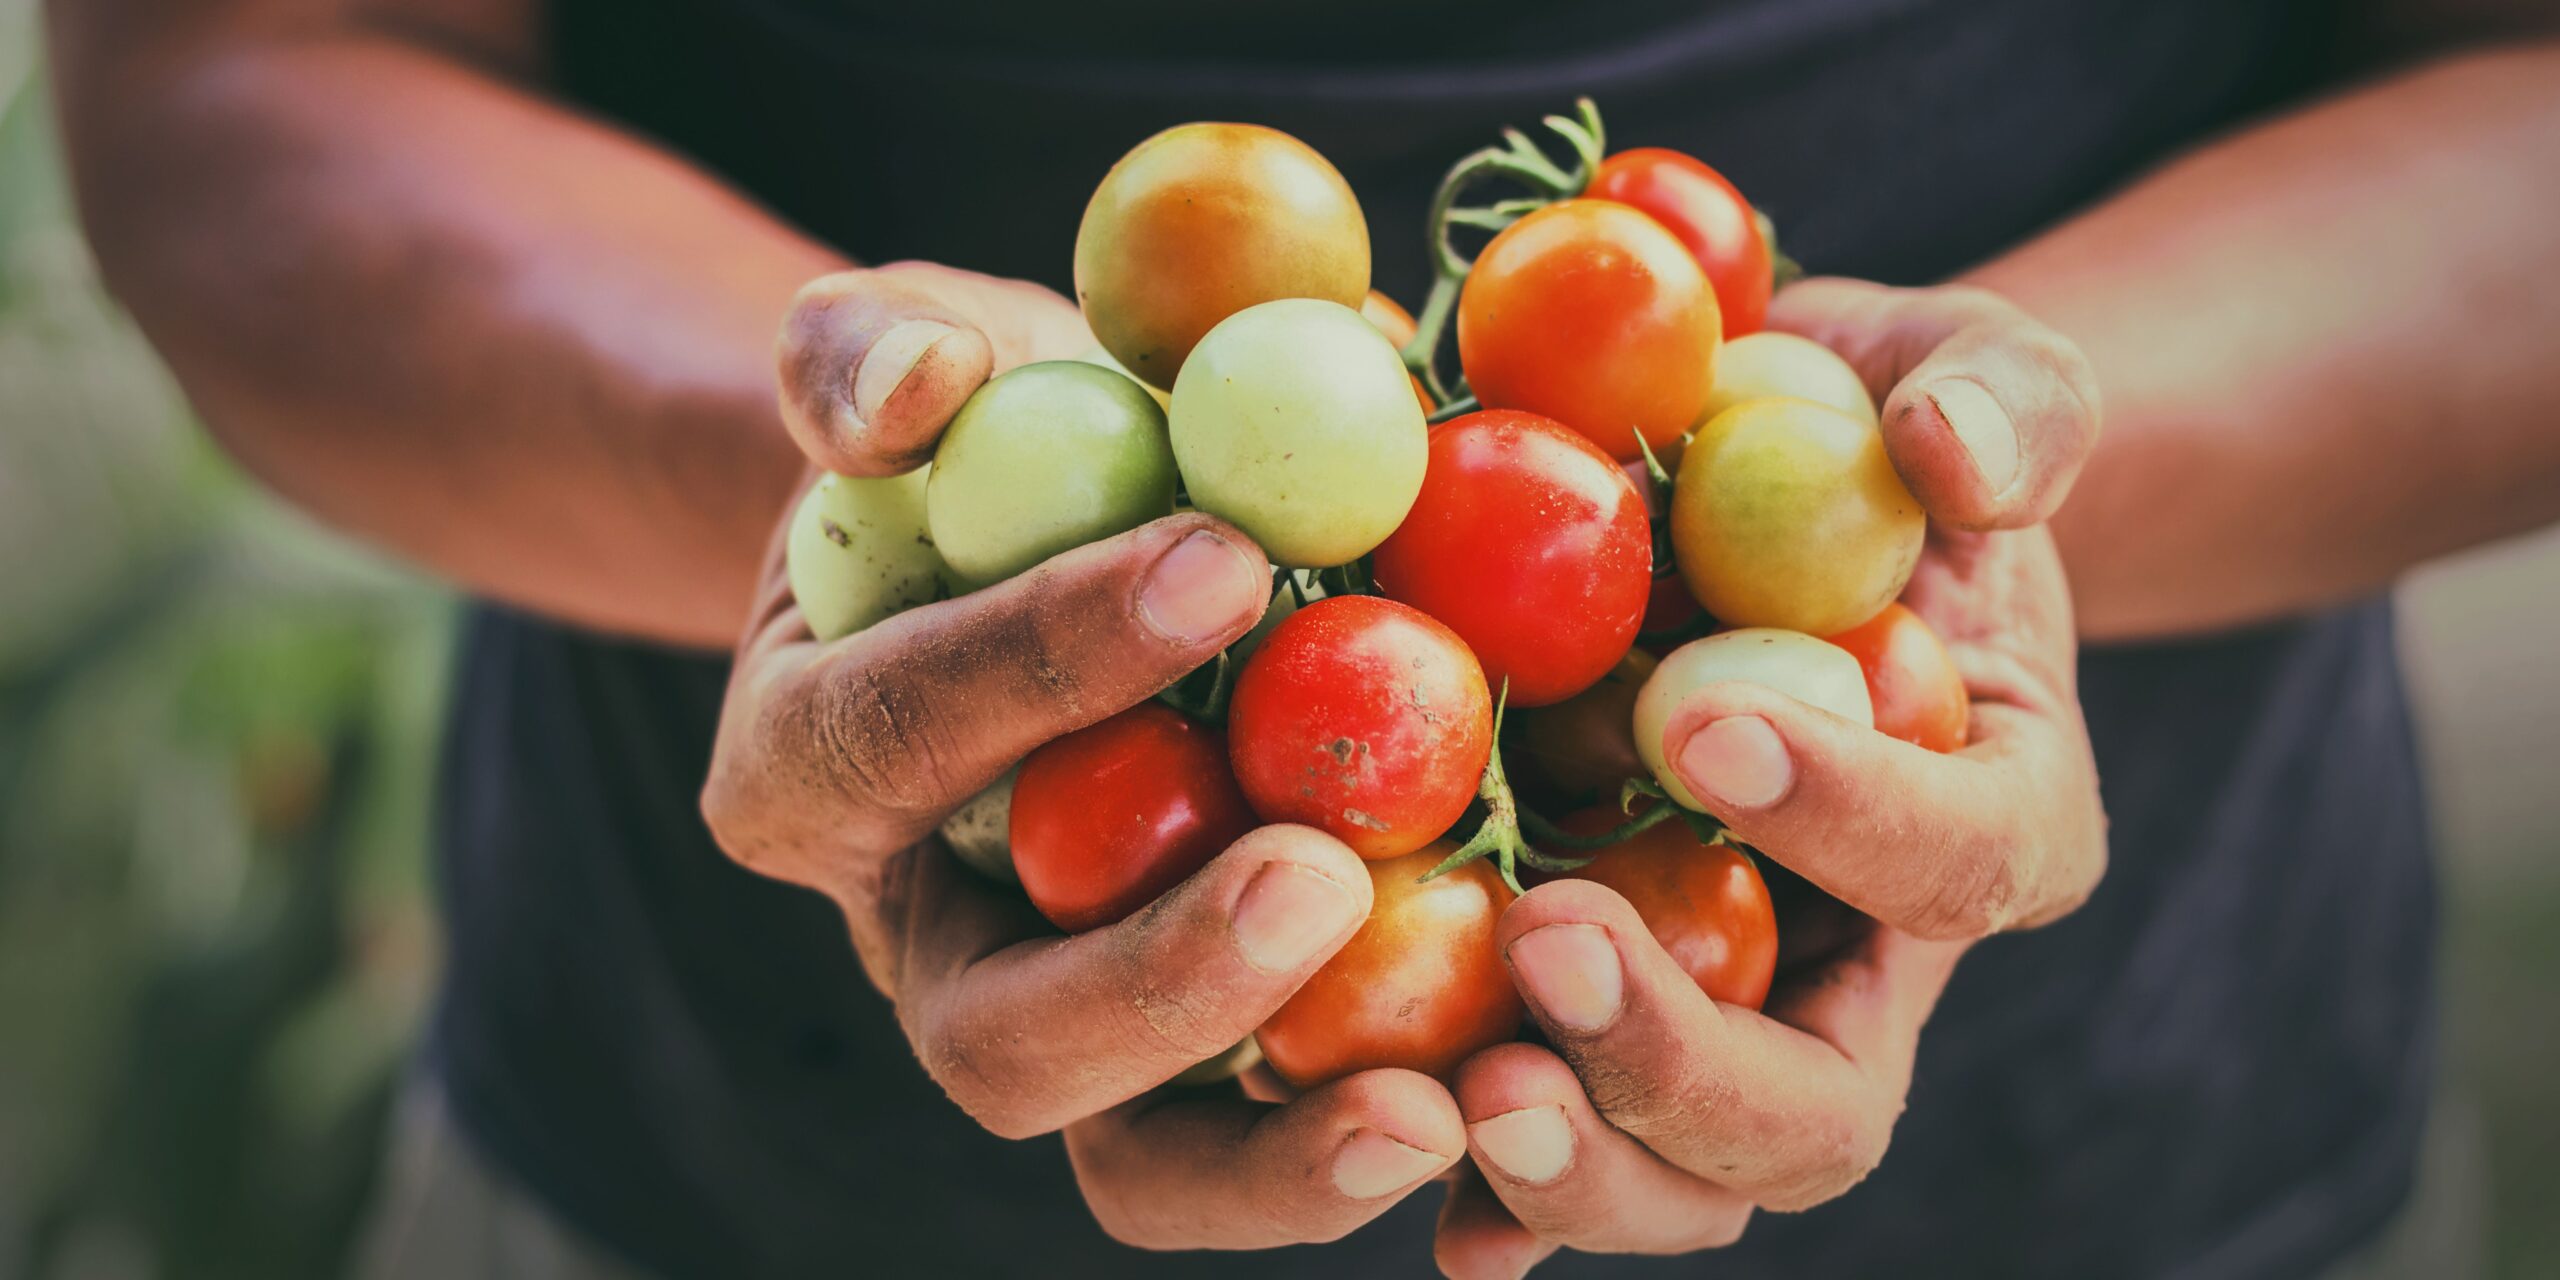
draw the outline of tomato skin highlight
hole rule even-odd
[[[1778,931],[1771,894],[1752,859],[1733,846],[1701,842],[1687,824],[1673,818],[1595,852],[1591,864],[1555,878],[1581,879],[1604,885],[1628,900],[1655,938],[1705,994],[1720,1002],[1757,1010],[1763,1005],[1773,978],[1778,954]],[[1626,818],[1613,803],[1569,814],[1557,824],[1576,835],[1597,835],[1622,823]]]
[[[1694,258],[1664,226],[1629,206],[1606,200],[1571,199],[1532,212],[1494,237],[1478,256],[1457,303],[1457,339],[1462,365],[1470,385],[1485,407],[1522,409],[1556,418],[1623,462],[1640,458],[1639,435],[1660,454],[1697,422],[1710,394],[1721,327],[1714,291]]]
[[[1643,496],[1619,465],[1584,438],[1550,419],[1520,411],[1490,410],[1464,415],[1433,428],[1423,489],[1401,525],[1374,552],[1375,579],[1384,595],[1416,607],[1454,630],[1477,656],[1490,689],[1508,688],[1508,705],[1528,708],[1559,702],[1600,680],[1632,645],[1652,587],[1652,550]]]
[[[1940,637],[1920,616],[1896,601],[1867,623],[1826,638],[1856,658],[1866,679],[1877,730],[1935,752],[1950,753],[1963,749],[1969,738],[1970,700],[1963,679]]]
[[[1254,811],[1267,821],[1300,823],[1325,831],[1372,861],[1405,855],[1442,835],[1458,820],[1476,791],[1491,748],[1491,701],[1481,669],[1461,639],[1444,625],[1407,605],[1373,596],[1342,596],[1316,601],[1279,623],[1243,667],[1229,707],[1228,739],[1235,775]]]
[[[1445,840],[1395,859],[1369,863],[1374,905],[1360,929],[1272,1015],[1257,1035],[1268,1063],[1291,1085],[1307,1089],[1364,1070],[1402,1067],[1446,1081],[1465,1057],[1515,1036],[1525,1008],[1494,942],[1495,925],[1514,897],[1489,862],[1481,859],[1425,883],[1419,879],[1457,846]]]
[[[1724,335],[1730,339],[1761,331],[1774,282],[1768,244],[1760,235],[1752,206],[1732,183],[1713,168],[1683,153],[1665,148],[1635,148],[1604,158],[1586,193],[1589,197],[1617,201],[1639,209],[1669,230],[1691,253],[1710,281],[1722,313]]]
[[[1142,141],[1113,166],[1092,195],[1079,226],[1074,264],[1077,299],[1097,341],[1140,380],[1169,391],[1194,345],[1226,316],[1280,298],[1318,298],[1357,308],[1368,291],[1371,258],[1365,218],[1350,187],[1330,162],[1295,136],[1251,124],[1195,123],[1176,126]]]
[[[1234,778],[1218,731],[1151,700],[1043,745],[1024,760],[1014,785],[1008,836],[1016,873],[1035,908],[1066,933],[1079,933],[1120,921],[1188,877],[1257,824]]]

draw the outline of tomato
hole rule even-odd
[[[1080,361],[1053,361],[1022,366],[992,379],[963,405],[939,441],[925,496],[932,538],[957,577],[981,586],[1013,576],[1060,552],[1134,528],[1172,512],[1177,473],[1163,414],[1140,386],[1126,377]]]
[[[1366,859],[1397,858],[1437,838],[1459,819],[1476,790],[1491,748],[1491,702],[1480,668],[1456,633],[1416,609],[1376,596],[1341,596],[1310,603],[1277,626],[1241,670],[1232,696],[1227,730],[1235,773],[1255,811],[1268,821],[1302,823],[1331,833]]]
[[[1837,408],[1873,426],[1879,415],[1862,379],[1847,361],[1818,342],[1794,334],[1771,331],[1728,341],[1719,351],[1715,383],[1706,412],[1708,419],[1743,401],[1776,396],[1803,399]]]
[[[824,642],[858,631],[907,608],[933,601],[939,593],[946,567],[927,529],[925,470],[890,477],[860,478],[829,474],[821,477],[796,507],[786,539],[786,578],[812,634]]]
[[[1696,624],[1705,613],[1676,572],[1660,574],[1653,579],[1640,634],[1673,633]]]
[[[1505,746],[1506,767],[1517,770],[1517,780],[1571,801],[1615,797],[1622,782],[1649,774],[1636,750],[1632,727],[1633,708],[1640,688],[1657,666],[1657,659],[1641,650],[1630,650],[1598,683],[1555,705],[1523,711],[1517,718],[1518,732],[1514,741]]]
[[[1750,857],[1730,845],[1703,843],[1684,823],[1673,818],[1595,852],[1589,865],[1563,876],[1603,884],[1628,900],[1654,937],[1706,994],[1717,1001],[1756,1010],[1763,1005],[1772,980],[1778,953],[1777,927],[1771,894]],[[1619,825],[1626,817],[1612,803],[1566,816],[1558,825],[1577,835],[1595,835]]]
[[[936,832],[947,849],[960,861],[983,876],[1002,884],[1019,885],[1019,876],[1014,867],[1009,842],[1012,797],[1019,770],[1018,764],[963,804],[943,821]]]
[[[1136,382],[1158,404],[1159,408],[1170,411],[1170,393],[1139,380],[1106,350],[1098,344],[1075,356],[1076,361],[1104,368]]]
[[[1899,602],[1887,605],[1873,620],[1827,639],[1853,656],[1861,667],[1873,707],[1874,725],[1880,731],[1938,753],[1959,751],[1968,741],[1970,704],[1964,681],[1938,634],[1915,613]]]
[[[1252,124],[1195,123],[1173,127],[1142,142],[1115,164],[1092,195],[1079,228],[1073,267],[1078,300],[1095,337],[1122,365],[1156,387],[1171,388],[1192,349],[1209,330],[1240,310],[1280,298],[1315,298],[1358,308],[1369,288],[1370,248],[1364,216],[1349,185],[1323,156],[1288,134]]]
[[[1637,148],[1607,157],[1595,172],[1587,196],[1618,201],[1641,210],[1668,229],[1695,258],[1710,281],[1723,316],[1723,332],[1730,337],[1756,333],[1762,325],[1774,281],[1768,245],[1759,232],[1752,206],[1722,174],[1686,154],[1663,148]]]
[[[1023,760],[1013,789],[1009,833],[1014,869],[1033,905],[1063,931],[1082,932],[1121,920],[1191,875],[1257,824],[1231,772],[1219,733],[1151,700],[1041,746]]]
[[[1667,765],[1665,736],[1674,710],[1686,695],[1706,685],[1727,681],[1754,682],[1865,726],[1875,723],[1864,676],[1855,658],[1842,649],[1810,635],[1770,628],[1745,628],[1711,635],[1684,645],[1664,658],[1639,691],[1632,715],[1637,753],[1660,786],[1678,803],[1695,811],[1705,809]]]
[[[1360,307],[1360,314],[1382,333],[1399,351],[1412,342],[1417,333],[1416,321],[1406,309],[1383,293],[1372,289]],[[1418,402],[1427,416],[1437,408],[1420,376],[1408,375]]]
[[[1698,264],[1667,229],[1628,206],[1608,201],[1574,198],[1534,211],[1494,237],[1477,257],[1457,305],[1458,346],[1465,375],[1482,405],[1537,412],[1564,422],[1622,461],[1640,457],[1637,436],[1661,451],[1698,421],[1711,389],[1720,325],[1715,296]]]
[[[1676,563],[1694,598],[1719,620],[1737,626],[1780,627],[1822,636],[1864,623],[1902,591],[1920,555],[1927,525],[1921,508],[1895,472],[1877,427],[1831,407],[1793,398],[1744,401],[1698,429],[1684,454],[1672,496],[1670,528]]]
[[[1223,321],[1200,342],[1173,389],[1171,444],[1193,505],[1236,524],[1283,567],[1314,568],[1344,564],[1368,553],[1403,520],[1423,482],[1428,451],[1428,427],[1409,387],[1409,375],[1390,343],[1354,311],[1333,303],[1294,298],[1255,306]]]
[[[1495,924],[1513,896],[1489,862],[1479,859],[1436,879],[1420,880],[1456,847],[1443,841],[1398,858],[1369,864],[1374,896],[1370,914],[1359,930],[1274,1013],[1257,1034],[1268,1063],[1290,1084],[1306,1089],[1365,1070],[1402,1067],[1447,1080],[1459,1063],[1476,1051],[1509,1040],[1518,1030],[1524,1007],[1494,943]]]
[[[1373,554],[1378,589],[1437,618],[1464,639],[1483,667],[1486,681],[1516,707],[1552,704],[1594,683],[1627,652],[1641,623],[1651,585],[1651,543],[1643,496],[1617,463],[1584,438],[1550,419],[1519,411],[1493,410],[1464,415],[1431,429],[1425,484],[1407,517]]]

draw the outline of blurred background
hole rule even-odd
[[[330,536],[258,493],[210,447],[141,340],[99,290],[59,174],[31,0],[0,0],[0,1278],[334,1276],[370,1187],[385,1108],[437,963],[421,861],[452,605],[437,587]],[[2560,958],[2560,537],[2545,535],[2435,567],[2400,594],[2444,854],[2448,1089],[2438,1159],[2422,1192],[2487,1221],[2483,1272],[2511,1276],[2560,1274],[2560,1025],[2546,991]]]

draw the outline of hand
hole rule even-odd
[[[1728,682],[1696,690],[1668,721],[1663,748],[1683,782],[1742,839],[1851,909],[1817,930],[1801,915],[1781,927],[1791,952],[1812,932],[1837,940],[1786,966],[1762,1013],[1714,1003],[1683,975],[1616,893],[1571,879],[1536,888],[1509,908],[1497,936],[1552,1049],[1502,1045],[1465,1063],[1456,1082],[1476,1171],[1454,1188],[1442,1219],[1438,1257],[1453,1276],[1517,1275],[1558,1245],[1600,1251],[1675,1252],[1730,1243],[1755,1207],[1798,1210],[1842,1194],[1880,1160],[1908,1086],[1918,1034],[1964,947],[1981,935],[2053,920],[2085,900],[2104,870],[2105,840],[2093,759],[2077,704],[2074,635],[2067,588],[2043,521],[2060,503],[2097,435],[2097,403],[2085,362],[2067,342],[1993,295],[1964,288],[1909,290],[1822,279],[1788,289],[1775,300],[1769,326],[1810,336],[1846,356],[1882,400],[1882,430],[1898,470],[1931,516],[1930,540],[1903,599],[1942,635],[1974,701],[1969,744],[1942,756],[1867,730],[1755,685]]]
[[[780,531],[768,551],[757,610],[737,653],[702,805],[720,846],[745,867],[825,893],[839,905],[867,974],[890,997],[923,1065],[961,1106],[992,1131],[1016,1138],[1065,1129],[1067,1146],[1096,1217],[1119,1239],[1152,1247],[1256,1247],[1339,1237],[1457,1161],[1465,1145],[1454,1099],[1441,1085],[1412,1072],[1370,1071],[1276,1107],[1222,1094],[1140,1096],[1249,1035],[1354,931],[1369,909],[1370,880],[1358,858],[1334,839],[1300,826],[1256,830],[1146,910],[1117,925],[1062,939],[1017,896],[990,891],[931,838],[943,818],[1038,745],[1147,698],[1222,650],[1262,616],[1271,573],[1260,550],[1229,525],[1187,513],[1072,551],[989,589],[910,611],[831,644],[814,641],[784,582]],[[993,369],[1090,345],[1073,307],[1046,290],[919,265],[829,276],[801,292],[780,347],[785,420],[821,466],[853,474],[891,474],[922,461],[954,411]]]

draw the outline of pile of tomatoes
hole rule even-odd
[[[1419,319],[1371,289],[1367,226],[1351,188],[1325,158],[1290,135],[1246,124],[1185,124],[1142,142],[1105,175],[1083,218],[1074,261],[1078,301],[1101,348],[1081,361],[1032,364],[995,377],[956,415],[928,468],[890,479],[825,478],[801,505],[788,541],[790,581],[815,634],[826,640],[1189,506],[1233,522],[1276,566],[1266,621],[1166,695],[1045,745],[945,831],[958,853],[1022,891],[1062,931],[1097,929],[1142,908],[1257,824],[1299,822],[1336,836],[1369,863],[1373,914],[1256,1037],[1273,1068],[1299,1087],[1386,1065],[1444,1074],[1471,1052],[1517,1035],[1523,1009],[1492,941],[1496,919],[1527,877],[1585,877],[1623,893],[1672,954],[1715,999],[1756,1008],[1770,989],[1778,929],[1761,871],[1665,766],[1663,733],[1683,694],[1717,680],[1752,680],[1939,752],[1964,745],[1969,708],[1943,644],[1897,599],[1921,552],[1925,518],[1888,461],[1868,387],[1841,358],[1807,339],[1760,329],[1780,264],[1764,221],[1725,178],[1690,156],[1654,147],[1608,154],[1589,103],[1548,122],[1577,159],[1560,167],[1517,132],[1451,170],[1428,228],[1439,273]],[[1528,194],[1472,207],[1460,197],[1492,181]],[[1444,381],[1438,361],[1450,323],[1462,379]],[[1491,233],[1471,259],[1456,241]]]

